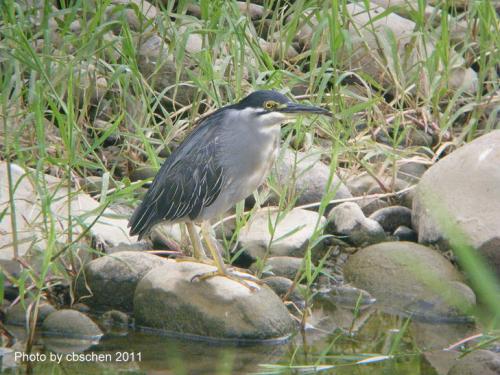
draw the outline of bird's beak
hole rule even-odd
[[[323,115],[331,117],[334,115],[331,112],[323,108],[295,103],[291,102],[286,104],[281,108],[280,107],[279,112],[292,116],[299,115],[315,114],[319,115]]]

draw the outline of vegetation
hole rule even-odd
[[[88,216],[102,213],[108,205],[135,207],[148,181],[131,177],[145,165],[157,169],[162,161],[195,125],[195,119],[256,89],[271,88],[315,104],[329,107],[335,115],[333,121],[317,118],[288,125],[283,131],[283,148],[307,148],[320,153],[330,167],[330,179],[336,173],[347,177],[365,170],[379,182],[382,193],[394,193],[401,189],[394,183],[399,164],[410,160],[429,165],[465,142],[498,127],[500,26],[494,0],[470,1],[465,9],[460,9],[451,1],[436,1],[432,10],[424,0],[388,7],[361,27],[370,31],[380,19],[400,13],[415,23],[402,54],[400,36],[384,28],[385,36],[377,40],[378,48],[369,50],[373,70],[359,69],[355,61],[360,25],[354,21],[346,0],[316,1],[264,0],[264,14],[254,15],[232,1],[168,1],[155,3],[159,12],[151,14],[141,0],[112,7],[113,0],[38,2],[4,0],[0,6],[0,161],[31,168],[28,178],[41,198],[42,241],[32,244],[39,260],[36,267],[20,258],[21,271],[15,275],[4,270],[0,284],[0,297],[3,301],[5,281],[18,288],[20,304],[29,296],[31,307],[29,351],[33,343],[38,306],[43,297],[64,305],[75,301],[55,301],[58,286],[68,287],[72,299],[72,281],[87,256],[101,253],[90,238]],[[264,366],[264,373],[329,371],[339,365],[359,366],[373,362],[416,357],[421,349],[408,343],[408,320],[400,319],[399,332],[374,354],[351,354],[335,352],[337,340],[350,340],[338,333],[311,358],[292,353],[288,364]],[[494,277],[484,277],[485,270],[474,254],[459,242],[457,256],[486,301],[485,340],[491,340],[500,315]],[[324,236],[319,222],[304,259],[303,271],[294,282],[306,284],[306,308],[303,312],[303,324],[307,321],[318,276],[334,277],[325,267],[328,253],[314,266],[311,249]],[[90,212],[72,214],[73,206],[66,200],[67,227],[64,234],[59,233],[60,214],[51,209],[63,195],[89,190],[100,205]],[[271,176],[265,189],[255,197],[262,203],[270,193],[279,196],[280,217],[294,207],[297,196],[292,184],[283,187]],[[231,240],[224,243],[227,261],[238,258],[233,251],[238,232],[257,210],[245,211],[241,204],[236,209],[236,232]],[[8,168],[9,205],[0,207],[0,219],[16,210],[13,198],[17,186]],[[457,65],[477,75],[476,90],[452,83],[457,79],[466,84],[469,76],[456,76]],[[338,188],[334,185],[317,204],[323,214]],[[11,220],[15,256],[20,245],[16,235],[22,223]],[[46,174],[61,178],[55,191]],[[146,43],[153,36],[160,36],[160,47]],[[311,32],[304,40],[299,38],[306,24]],[[381,172],[391,174],[392,180],[380,179]],[[97,188],[88,182],[97,175]],[[360,1],[358,6],[369,7],[368,1]],[[272,232],[278,222],[268,222]]]

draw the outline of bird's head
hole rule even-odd
[[[332,116],[331,112],[323,108],[295,103],[285,96],[273,90],[260,90],[252,93],[233,106],[233,109],[239,110],[243,114],[252,118],[253,121],[262,126],[269,126],[281,124],[300,115],[321,115]]]

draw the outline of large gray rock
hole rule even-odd
[[[321,201],[325,194],[328,188],[337,192],[332,199],[338,199],[351,198],[352,196],[347,188],[337,175],[334,175],[330,186],[328,186],[328,181],[330,173],[330,168],[321,161],[321,154],[316,152],[295,152],[289,149],[284,149],[272,170],[272,175],[276,178],[280,186],[293,186],[295,194],[297,194],[296,206],[304,205]],[[279,199],[276,197],[270,199],[271,204],[277,204]]]
[[[386,242],[367,247],[359,251],[348,259],[344,269],[344,274],[346,281],[359,288],[366,290],[385,306],[398,312],[407,313],[425,319],[441,321],[467,319],[466,314],[475,303],[475,295],[469,287],[462,283],[462,276],[451,263],[437,252],[424,246],[410,242]]]
[[[272,238],[273,240],[270,247],[269,255],[273,256],[303,256],[308,246],[310,239],[315,231],[317,222],[320,231],[326,223],[326,219],[322,217],[316,212],[297,208],[292,210],[279,220],[274,231],[274,237],[269,230],[269,221],[274,224],[278,215],[281,214],[276,207],[272,207],[259,211],[241,230],[239,236],[240,246],[245,249],[248,255],[254,259],[264,256]],[[315,250],[321,248],[323,244],[320,242],[315,246]]]
[[[105,256],[94,260],[85,265],[83,272],[79,275],[76,285],[76,293],[79,298],[94,309],[100,311],[115,309],[127,312],[133,310],[133,300],[135,289],[137,285],[144,275],[154,268],[165,264],[166,260],[157,256],[143,252],[131,251],[124,251]]]
[[[482,252],[488,262],[500,276],[500,207],[500,130],[495,130],[465,145],[444,158],[429,169],[423,176],[417,188],[414,201],[412,218],[413,224],[419,235],[419,242],[426,243],[444,242],[454,236],[453,231],[447,232],[445,228],[454,228],[465,236],[472,246]]]
[[[134,301],[134,315],[138,325],[176,333],[237,340],[262,340],[283,338],[290,334],[294,326],[285,306],[277,295],[267,285],[260,285],[255,292],[233,280],[223,277],[214,277],[199,281],[191,279],[197,275],[214,271],[215,267],[199,263],[170,261],[164,265],[149,272],[141,281],[136,290]]]
[[[103,334],[99,327],[87,316],[79,311],[67,309],[59,310],[52,313],[43,321],[42,326],[44,334],[48,334],[68,337],[88,339],[101,337]]]
[[[346,240],[356,246],[360,246],[372,244],[384,241],[386,237],[382,226],[376,221],[365,217],[361,209],[356,203],[350,202],[345,202],[333,208],[328,215],[328,231],[333,234],[346,237]]]
[[[449,371],[447,375],[496,375],[500,374],[500,353],[496,353],[488,350],[476,350],[461,358],[456,359],[455,363]]]
[[[294,279],[296,275],[300,270],[302,266],[303,259],[298,257],[280,256],[276,256],[268,258],[265,265],[267,272],[275,276],[279,276],[291,279]]]

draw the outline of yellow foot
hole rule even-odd
[[[197,280],[201,281],[217,276],[225,277],[229,279],[239,283],[247,288],[251,291],[254,292],[260,289],[257,285],[253,285],[246,281],[250,281],[254,284],[260,284],[264,283],[254,276],[246,273],[236,271],[230,267],[222,272],[218,270],[216,271],[199,274],[192,277],[191,282]]]

